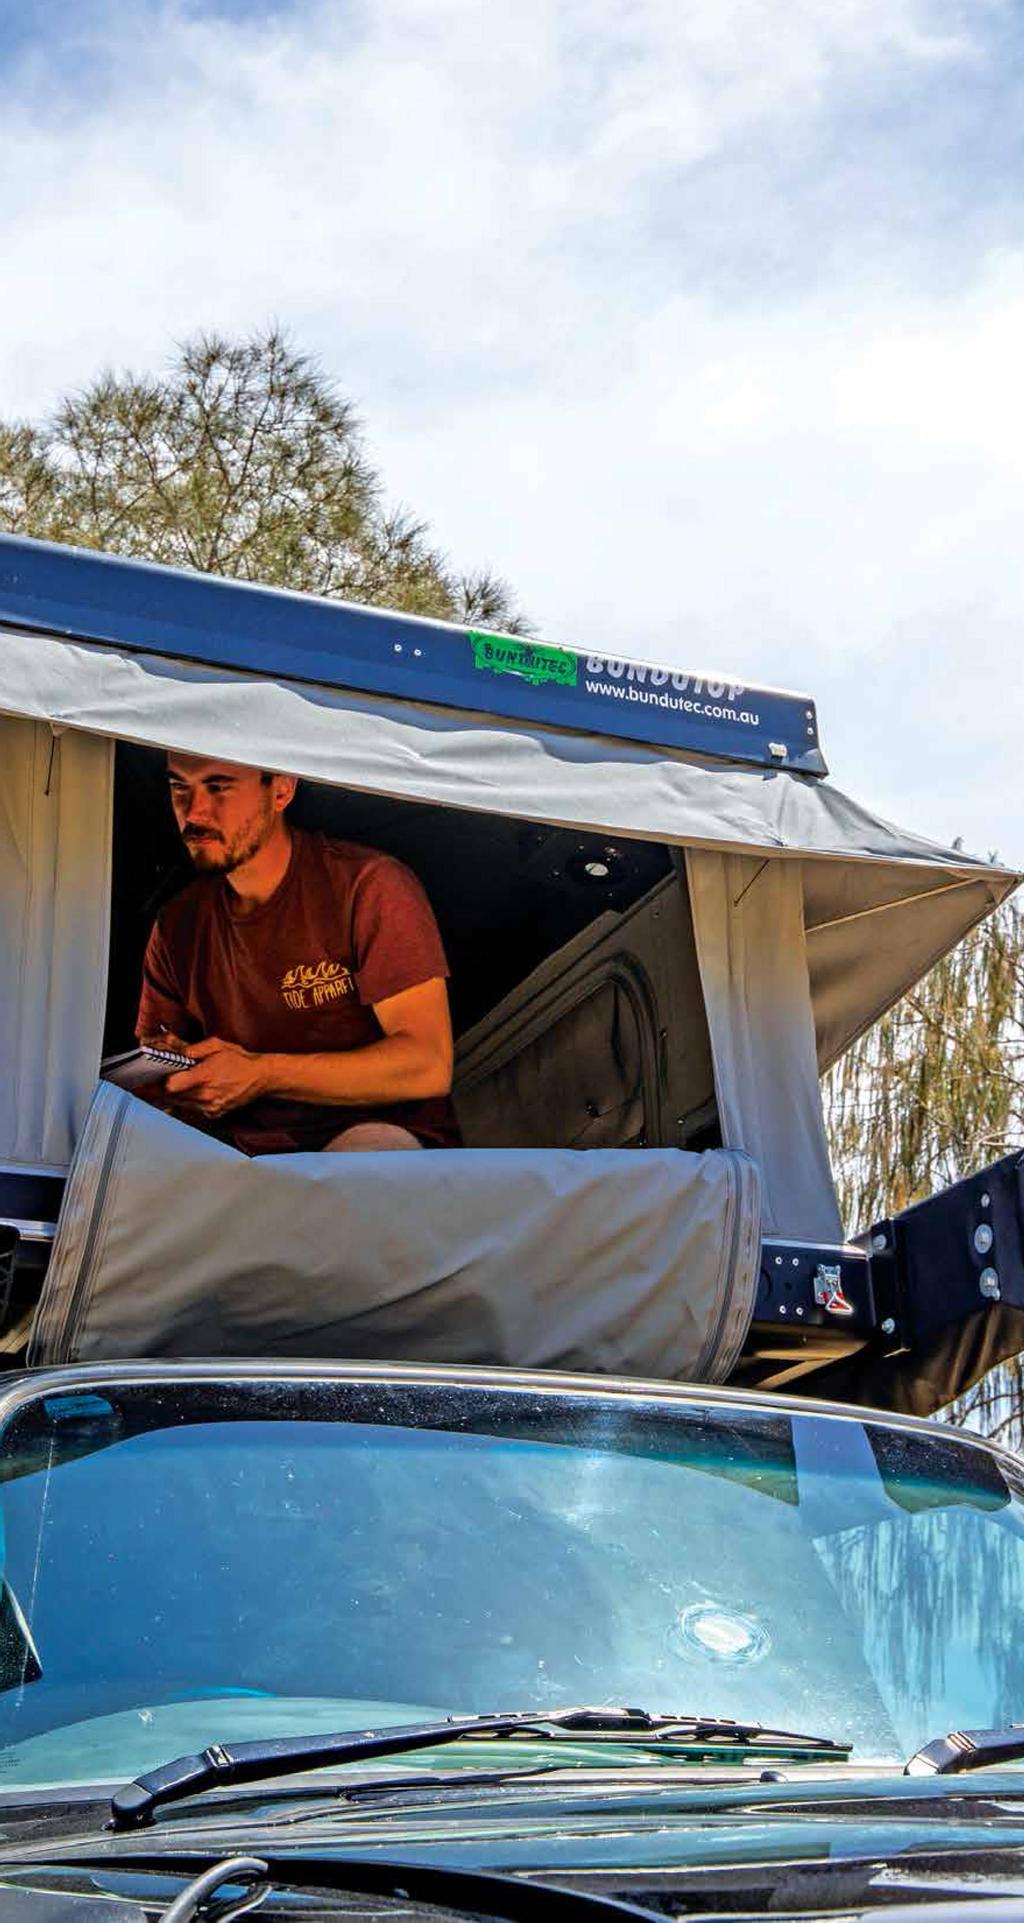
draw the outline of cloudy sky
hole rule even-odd
[[[200,328],[239,332],[280,320],[357,402],[391,494],[425,517],[455,562],[502,572],[548,637],[813,692],[834,777],[862,800],[914,828],[1024,862],[1024,582],[1020,564],[1024,469],[1024,12],[1020,0],[358,0],[152,4],[147,0],[0,0],[0,412],[35,417],[105,365],[159,368],[175,342]]]

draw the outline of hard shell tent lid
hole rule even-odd
[[[450,707],[721,755],[744,762],[824,774],[814,705],[809,697],[648,664],[626,655],[616,658],[394,612],[172,569],[89,551],[0,535],[0,622],[165,657]]]

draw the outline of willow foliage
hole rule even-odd
[[[312,359],[294,350],[278,329],[237,341],[202,335],[184,345],[160,378],[105,372],[82,392],[66,398],[43,424],[0,424],[0,529],[425,615],[517,631],[524,627],[505,584],[486,572],[460,576],[428,540],[423,524],[384,503],[380,479],[367,458],[354,411]]]
[[[825,1109],[843,1219],[855,1230],[907,1206],[1020,1146],[1024,1138],[1024,915],[1012,900],[986,920],[858,1041],[824,1080]],[[992,1373],[955,1407],[952,1417],[1017,1442],[1024,1440],[1024,1369],[1019,1359]]]
[[[844,1220],[856,1227],[903,1208],[1012,1149],[1024,1136],[1024,920],[1012,900],[974,931],[850,1049],[825,1080],[825,1107]]]

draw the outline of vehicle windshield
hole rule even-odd
[[[596,1392],[325,1381],[318,1383],[157,1384],[48,1394],[21,1406],[0,1433],[3,1587],[0,1610],[0,1787],[123,1780],[209,1742],[352,1728],[431,1715],[591,1703],[752,1719],[852,1742],[854,1761],[901,1761],[937,1731],[1024,1719],[1024,1510],[1014,1467],[940,1427],[932,1435],[855,1419]]]

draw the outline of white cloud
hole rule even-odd
[[[941,154],[950,107],[968,113],[993,87],[1005,0],[561,0],[367,0],[362,8],[309,4],[270,19],[227,20],[126,8],[95,30],[78,23],[86,85],[37,50],[0,86],[0,408],[32,414],[108,362],[153,365],[197,327],[244,330],[278,316],[362,404],[388,479],[467,565],[485,559],[509,576],[552,636],[623,643],[815,691],[837,773],[863,798],[923,829],[1024,856],[1024,814],[1013,785],[1024,704],[1014,671],[1024,632],[1024,594],[1017,571],[1024,405],[1016,363],[1024,309],[1024,253],[993,213],[1005,189],[971,154]],[[968,161],[979,173],[968,195],[956,179]]]

